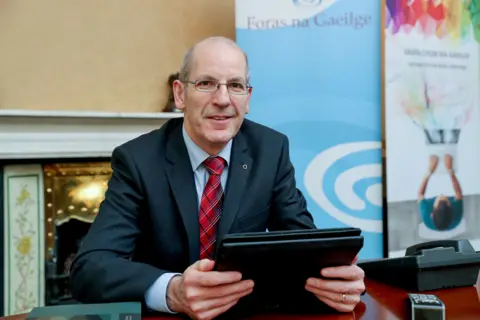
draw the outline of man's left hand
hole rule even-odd
[[[321,275],[325,278],[309,278],[306,283],[305,288],[316,296],[320,300],[331,307],[341,312],[351,312],[360,301],[361,294],[365,291],[364,276],[364,271],[356,265],[352,265],[348,266],[344,266],[327,268],[321,270]]]

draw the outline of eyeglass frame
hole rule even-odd
[[[225,85],[226,86],[230,83],[239,83],[241,82],[235,81],[224,83],[220,83],[219,81],[212,79],[201,79],[199,80],[194,80],[196,81],[186,80],[181,82],[185,83],[189,83],[194,85],[195,90],[206,93],[214,93],[218,91],[221,85]],[[217,82],[217,85],[215,90],[211,91],[201,90],[197,88],[197,83],[203,81],[210,81]],[[248,95],[249,93],[249,89],[253,88],[250,84],[245,84],[246,89],[245,93],[234,93],[229,91],[227,86],[227,92],[234,95],[240,95],[238,96]]]

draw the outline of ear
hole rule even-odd
[[[174,80],[172,87],[173,91],[175,104],[178,109],[183,111],[185,108],[185,97],[186,89],[185,84],[178,80]]]
[[[253,88],[251,86],[249,89],[247,100],[245,112],[245,114],[248,114],[249,113],[250,101]]]

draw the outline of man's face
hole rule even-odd
[[[194,83],[183,83],[176,81],[174,85],[175,99],[178,108],[184,111],[185,128],[193,141],[208,152],[218,152],[236,135],[243,121],[245,114],[248,113],[251,89],[245,94],[233,94],[228,91],[227,86],[221,85],[215,92],[203,92],[196,89]],[[230,87],[234,89],[236,83],[246,85],[246,62],[243,53],[236,48],[228,44],[220,42],[212,42],[199,45],[195,50],[188,81],[200,83],[197,88],[202,89],[217,81],[221,83],[231,83]]]

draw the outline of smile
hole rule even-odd
[[[232,117],[224,116],[215,116],[213,117],[208,117],[208,119],[220,122],[229,120]]]

